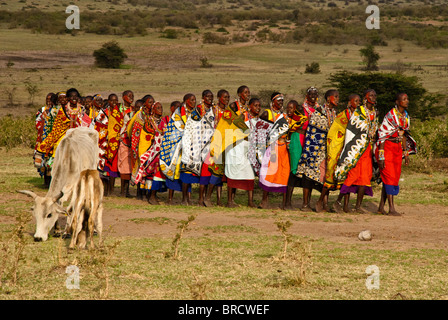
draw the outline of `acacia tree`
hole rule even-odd
[[[94,51],[93,55],[95,58],[95,65],[101,68],[112,68],[116,69],[120,67],[120,66],[124,61],[127,57],[127,56],[123,49],[119,45],[116,41],[110,41],[104,44],[100,49]]]
[[[416,76],[408,76],[392,73],[377,73],[369,72],[360,74],[346,71],[342,71],[335,74],[330,75],[329,79],[331,85],[337,88],[341,97],[339,106],[347,106],[349,95],[355,93],[362,96],[364,91],[370,88],[375,90],[377,94],[377,105],[380,115],[380,120],[394,106],[396,94],[403,92],[408,94],[410,101],[408,109],[412,117],[423,121],[428,120],[437,115],[446,114],[443,104],[445,100],[444,95],[428,93]]]
[[[363,61],[366,66],[365,70],[370,71],[375,71],[379,69],[378,66],[378,60],[380,59],[380,55],[376,52],[373,45],[372,44],[368,44],[367,46],[361,49],[360,48],[360,53],[363,59]]]

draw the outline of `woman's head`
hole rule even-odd
[[[67,98],[71,105],[77,105],[78,101],[79,103],[80,95],[77,89],[73,88],[71,88],[67,90],[66,94]]]
[[[271,96],[271,105],[273,109],[277,111],[283,109],[284,97],[280,92],[274,92]]]
[[[170,106],[170,110],[171,114],[173,114],[175,110],[181,106],[181,102],[176,100],[176,101],[171,102]]]
[[[217,96],[220,104],[224,106],[227,106],[229,104],[230,100],[230,95],[228,91],[224,89],[222,89],[218,91]]]
[[[400,93],[396,95],[396,105],[405,109],[407,109],[409,105],[409,98],[407,94],[405,93]]]
[[[375,105],[377,101],[377,97],[376,93],[374,89],[368,89],[364,91],[364,100],[366,104]]]
[[[212,91],[207,89],[202,92],[202,98],[205,104],[209,106],[211,106],[213,103],[213,99],[214,97]]]
[[[162,104],[158,101],[155,101],[151,109],[152,116],[153,115],[157,117],[161,117],[163,114],[163,108]]]
[[[298,109],[299,105],[297,101],[295,100],[290,100],[287,104],[286,108],[286,112],[289,117],[291,117],[295,114],[293,113]]]
[[[332,107],[336,107],[338,105],[339,101],[339,94],[338,90],[334,89],[330,89],[325,93],[324,97],[327,104],[328,105]]]
[[[248,87],[244,85],[242,86],[241,86],[237,89],[237,93],[240,99],[243,103],[246,103],[250,98],[250,91]]]
[[[306,98],[307,102],[313,105],[317,102],[318,98],[318,89],[314,87],[309,87],[306,92]]]
[[[67,97],[66,92],[60,92],[56,95],[58,96],[57,101],[58,99],[58,104],[62,105],[60,106],[65,106],[68,102],[68,101]]]
[[[113,93],[108,96],[108,103],[111,108],[113,108],[118,105],[118,96],[115,94]]]
[[[184,96],[183,101],[183,102],[187,108],[191,110],[192,109],[196,106],[196,99],[195,95],[191,93],[188,93]]]
[[[348,107],[349,107],[352,112],[358,107],[361,105],[361,99],[359,95],[357,94],[351,94],[348,99],[349,99]]]
[[[253,115],[258,116],[261,110],[261,103],[259,99],[254,97],[255,98],[251,98],[249,102],[249,112]]]
[[[95,108],[100,109],[103,107],[104,102],[102,96],[100,94],[96,94],[93,96],[93,100],[92,103],[94,107],[95,105]]]
[[[132,91],[130,90],[125,90],[122,94],[123,101],[127,104],[130,105],[133,103],[134,99],[134,95]]]

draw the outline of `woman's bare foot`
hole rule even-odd
[[[356,207],[352,210],[355,212],[362,214],[368,214],[369,212],[365,209],[361,207]]]
[[[319,201],[316,202],[315,208],[316,212],[321,212],[323,209],[323,202],[319,200]]]
[[[209,207],[213,207],[213,203],[208,199],[207,199],[203,201],[204,206]]]
[[[266,200],[262,200],[262,201],[257,208],[262,209],[267,209],[269,206],[268,202]]]
[[[149,197],[148,199],[148,203],[152,205],[160,205],[160,203],[156,197]]]
[[[235,208],[240,206],[238,205],[233,202],[228,202],[230,203],[227,203],[226,207],[231,208]]]
[[[312,210],[310,206],[309,205],[305,205],[299,210],[306,212],[311,212]]]
[[[332,208],[334,212],[338,213],[342,213],[343,211],[342,204],[336,200],[333,205]]]

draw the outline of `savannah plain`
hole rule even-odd
[[[197,29],[174,26],[146,28],[143,34],[99,34],[84,31],[83,13],[93,12],[106,17],[112,12],[148,10],[157,15],[163,9],[144,6],[142,1],[83,1],[75,3],[80,9],[80,31],[53,35],[0,19],[0,121],[9,118],[25,125],[18,130],[23,142],[13,147],[0,146],[0,300],[68,299],[161,300],[195,299],[250,300],[385,300],[406,299],[440,300],[448,298],[448,196],[448,163],[444,157],[413,156],[409,167],[403,169],[396,205],[402,217],[376,215],[381,186],[373,182],[374,196],[365,198],[364,205],[370,214],[301,212],[301,189],[296,189],[293,198],[294,211],[280,211],[281,195],[271,194],[269,209],[253,209],[246,207],[247,195],[239,190],[236,197],[239,208],[180,206],[180,193],[175,193],[175,205],[164,205],[168,193],[158,194],[162,205],[152,206],[145,201],[119,197],[119,178],[113,195],[104,199],[105,240],[103,247],[93,250],[67,250],[69,240],[53,237],[43,243],[33,243],[34,223],[30,211],[32,200],[15,190],[28,189],[45,196],[46,189],[33,164],[33,149],[23,136],[33,136],[32,117],[45,100],[46,93],[76,88],[84,95],[118,93],[130,88],[138,99],[150,93],[162,103],[167,114],[171,100],[181,100],[185,93],[192,92],[199,98],[203,90],[210,89],[215,93],[222,88],[228,89],[233,100],[240,85],[248,85],[253,96],[263,97],[277,90],[285,94],[286,100],[295,99],[302,103],[306,87],[315,86],[319,89],[321,103],[325,91],[332,87],[327,78],[338,71],[364,72],[360,50],[365,43],[328,44],[305,38],[300,41],[275,41],[277,35],[294,30],[298,25],[288,20],[231,20],[230,24],[204,23],[198,16]],[[416,76],[429,93],[445,95],[448,88],[448,48],[441,46],[425,46],[415,41],[385,36],[386,45],[376,45],[375,49],[380,55],[379,72],[399,72],[408,76]],[[192,12],[270,10],[275,14],[281,9],[267,8],[269,2],[243,1],[185,1]],[[92,52],[111,39],[117,41],[128,57],[119,69],[102,69],[95,67]],[[15,0],[1,3],[0,10],[12,12],[35,10],[60,12],[64,25],[66,2]],[[447,16],[417,17],[402,15],[397,17],[381,16],[381,27],[401,21],[414,27],[430,25],[440,31],[440,37],[447,37]],[[286,1],[288,8],[327,14],[330,1],[298,1]],[[342,13],[357,9],[359,22],[364,26],[366,2],[332,1]],[[443,5],[441,1],[402,1],[397,7],[392,0],[375,4],[394,8]],[[76,265],[80,271],[80,289],[66,288],[66,267]],[[378,288],[368,289],[366,268],[373,265],[378,267],[380,283]],[[204,35],[208,32],[227,38],[226,44],[204,43]],[[305,73],[306,64],[319,62],[320,74]],[[359,241],[358,233],[368,229],[373,233],[372,241]],[[262,192],[257,186],[254,196],[256,202],[261,201]],[[198,188],[192,188],[192,203],[198,200]],[[311,203],[313,209],[319,195],[314,191]],[[166,29],[176,30],[175,37],[167,37]],[[330,205],[337,198],[337,191],[330,194]],[[228,201],[223,187],[223,205]],[[248,39],[239,40],[242,33]],[[447,108],[445,96],[441,102]],[[322,23],[317,19],[309,24]],[[135,24],[140,17],[135,13]],[[0,134],[10,134],[7,129]],[[377,30],[369,30],[382,36]]]

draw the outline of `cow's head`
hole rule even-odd
[[[34,199],[34,204],[32,208],[32,213],[36,221],[36,231],[34,235],[34,241],[45,241],[48,239],[48,235],[51,229],[55,224],[58,219],[59,214],[65,214],[65,211],[63,207],[59,202],[59,201],[63,195],[62,191],[57,197],[52,198],[50,197],[41,197],[35,194],[34,192],[26,190],[20,190],[16,192],[26,194]]]

